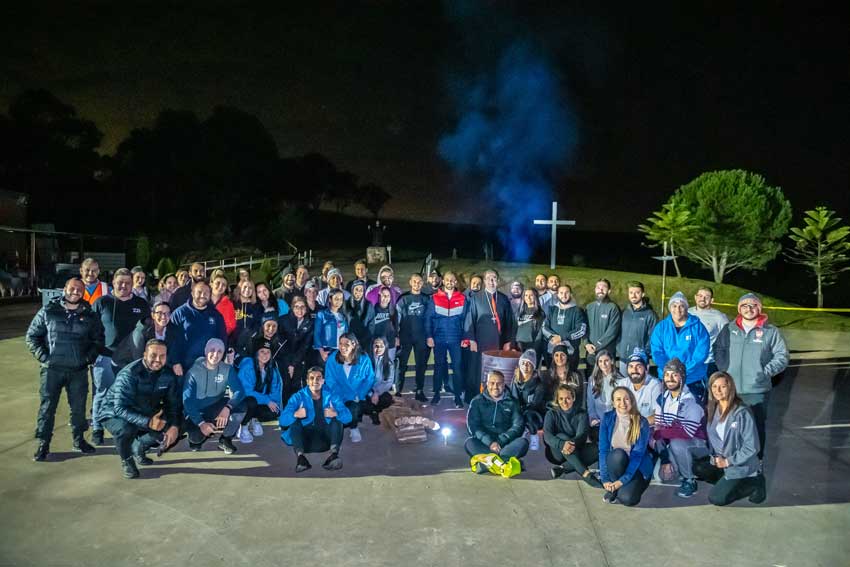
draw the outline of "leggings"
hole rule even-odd
[[[727,478],[722,470],[711,464],[708,459],[694,460],[693,467],[696,476],[714,485],[708,496],[709,502],[716,506],[725,506],[737,500],[754,495],[765,494],[765,481],[764,476],[760,474],[754,477],[748,477],[733,479]]]
[[[643,493],[649,485],[649,481],[637,470],[631,480],[620,488],[616,493],[617,498],[619,502],[626,506],[636,506],[640,501]],[[629,456],[623,449],[615,449],[608,454],[606,462],[608,471],[608,475],[610,479],[615,480],[619,479],[625,472],[629,464]]]
[[[259,422],[271,421],[277,421],[280,414],[274,412],[265,404],[258,404],[257,400],[254,397],[250,396],[245,398],[244,402],[246,411],[245,416],[242,421],[242,425],[248,425],[253,418],[257,418]]]
[[[575,471],[581,475],[587,470],[587,466],[592,464],[598,460],[598,449],[594,444],[589,442],[579,447],[570,455],[565,455],[559,451],[553,449],[547,445],[545,448],[545,453],[546,459],[551,463],[563,467],[564,473]]]

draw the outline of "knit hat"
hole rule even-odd
[[[216,338],[211,338],[206,343],[204,351],[205,355],[213,351],[225,352],[225,346],[224,342],[220,339]]]
[[[306,291],[308,289],[317,289],[318,287],[317,285],[313,280],[306,282],[303,289]]]
[[[357,279],[352,282],[351,287],[351,291],[353,291],[355,287],[362,286],[365,291],[366,286],[366,282],[361,279]]]
[[[327,276],[327,280],[329,281],[333,276],[337,276],[342,280],[343,278],[341,270],[338,268],[332,268],[328,271]]]
[[[670,298],[668,302],[668,311],[674,303],[679,302],[683,303],[686,310],[690,307],[689,306],[686,296],[680,291],[675,292]]]
[[[760,314],[763,307],[762,303],[760,299],[756,294],[752,293],[746,293],[739,298],[738,303],[738,309],[740,310],[741,304],[747,301],[751,302],[757,305],[757,309]]]
[[[255,341],[254,346],[254,353],[262,349],[268,349],[269,351],[273,351],[273,347],[272,342],[266,339],[262,338],[259,340]]]
[[[644,350],[639,347],[635,347],[633,353],[628,357],[627,361],[628,363],[635,362],[641,362],[646,367],[648,362],[647,356]]]
[[[681,376],[683,383],[686,377],[686,367],[680,359],[676,358],[673,358],[667,362],[664,367],[664,375],[669,371],[678,373]]]
[[[393,268],[389,265],[384,265],[379,269],[378,274],[378,279],[380,279],[381,274],[388,271],[390,274],[394,275],[394,271]]]
[[[553,355],[558,352],[562,352],[568,356],[573,355],[575,351],[571,343],[567,342],[563,342],[554,347],[553,351]]]
[[[264,313],[261,318],[261,325],[268,321],[273,321],[277,322],[276,312],[269,311]]]
[[[519,358],[518,365],[521,365],[524,360],[530,362],[533,368],[536,368],[537,364],[537,357],[536,352],[532,349],[528,349],[522,353],[521,357]]]

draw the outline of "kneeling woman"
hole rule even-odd
[[[397,372],[398,360],[393,360],[389,357],[386,340],[382,337],[375,337],[372,343],[372,359],[375,375],[375,381],[363,404],[363,412],[371,417],[372,423],[376,425],[380,424],[379,413],[392,405],[393,399],[390,391],[394,385]]]
[[[608,504],[618,500],[625,506],[634,506],[638,504],[652,477],[653,461],[648,448],[650,436],[650,427],[648,421],[639,414],[633,393],[627,388],[620,386],[613,390],[612,399],[614,409],[603,416],[599,432],[599,461],[601,481],[606,491],[603,498]]]
[[[263,340],[255,344],[255,351],[253,356],[243,358],[240,362],[238,376],[245,392],[245,402],[246,412],[239,433],[239,440],[243,443],[251,443],[254,436],[260,436],[264,433],[260,421],[270,421],[279,419],[282,397],[282,378],[277,365],[272,359],[272,352],[274,345],[269,340]]]
[[[291,396],[279,419],[279,423],[283,431],[281,438],[286,444],[292,446],[297,456],[296,472],[300,473],[309,469],[311,465],[306,457],[306,453],[331,452],[322,466],[328,470],[337,470],[342,468],[342,461],[339,456],[343,435],[343,425],[351,420],[351,414],[341,399],[326,388],[322,368],[312,367],[307,374],[307,386]]]
[[[574,471],[578,473],[586,483],[596,488],[602,488],[602,483],[586,468],[598,459],[598,451],[595,445],[587,440],[588,430],[588,422],[587,415],[576,402],[576,390],[569,385],[559,385],[555,391],[555,401],[550,407],[544,419],[543,430],[546,459],[554,465],[551,470],[552,477],[557,479],[563,475]]]
[[[697,476],[715,484],[708,497],[711,504],[723,506],[748,496],[751,503],[762,503],[766,498],[765,478],[759,471],[759,439],[752,412],[738,397],[734,381],[728,373],[720,371],[711,375],[708,388],[709,392],[707,433],[712,454],[710,461],[694,461],[694,471]]]
[[[354,333],[348,332],[341,335],[339,339],[339,349],[329,356],[326,362],[325,375],[327,386],[332,392],[341,398],[352,414],[350,436],[353,443],[361,442],[361,434],[358,426],[362,416],[361,407],[361,402],[365,401],[375,382],[375,374],[369,357],[361,353],[359,345]]]

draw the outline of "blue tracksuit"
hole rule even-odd
[[[300,407],[304,407],[306,411],[306,417],[301,420],[304,426],[310,425],[316,419],[313,401],[309,387],[304,387],[290,397],[279,418],[279,424],[282,428],[289,428],[296,420],[294,414]],[[344,401],[326,387],[322,391],[322,408],[326,409],[332,405],[337,414],[337,420],[344,424],[349,423],[352,418],[351,413],[345,405]],[[289,429],[285,429],[281,434],[281,439],[288,445],[292,445],[291,435]],[[331,418],[325,417],[325,422],[330,424]]]
[[[361,354],[356,364],[352,366],[348,377],[346,377],[343,365],[336,360],[336,353],[331,353],[327,360],[325,370],[325,377],[326,387],[341,398],[345,402],[353,400],[361,401],[365,400],[375,381],[375,375],[371,361],[368,356]]]
[[[282,402],[282,379],[279,371],[277,365],[270,362],[266,367],[266,378],[271,380],[270,392],[266,394],[266,388],[262,385],[257,389],[254,359],[249,357],[244,357],[239,365],[238,377],[245,397],[252,397],[257,401],[258,405],[267,405],[271,400],[280,405]],[[269,377],[269,371],[272,375]]]

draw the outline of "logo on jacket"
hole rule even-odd
[[[132,312],[137,314],[140,313],[141,313],[141,309],[139,308],[132,308]]]
[[[214,378],[215,383],[220,383],[224,381],[225,377],[223,374],[217,374]]]
[[[209,316],[208,321],[210,325],[214,325],[215,323],[215,321],[213,317],[210,317]]]

